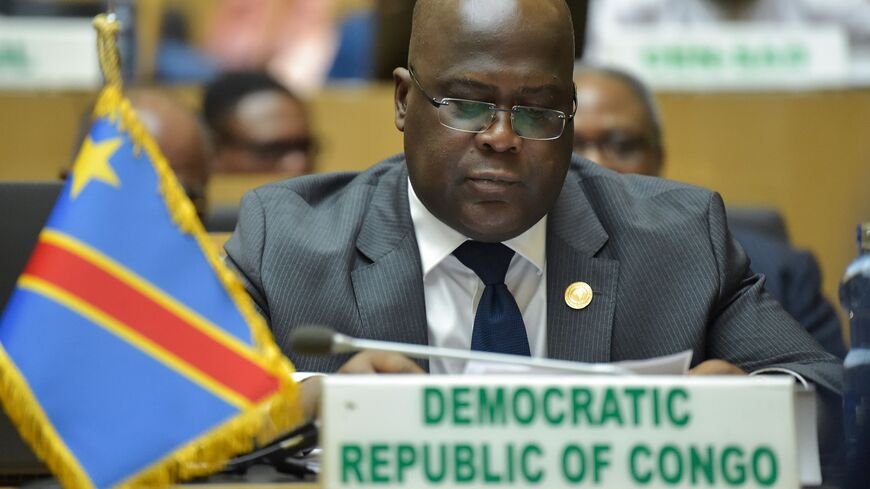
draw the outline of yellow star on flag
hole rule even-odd
[[[89,135],[84,143],[74,164],[72,175],[73,179],[72,190],[72,196],[74,200],[91,180],[98,180],[116,188],[120,186],[120,180],[108,161],[122,143],[121,138],[114,138],[95,143]]]

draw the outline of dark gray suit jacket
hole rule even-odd
[[[645,358],[692,349],[695,363],[712,358],[725,359],[748,371],[773,366],[785,367],[798,372],[829,391],[840,393],[841,367],[837,359],[825,352],[763,289],[762,280],[750,272],[744,252],[729,235],[721,198],[713,192],[661,179],[615,173],[575,157],[556,205],[548,215],[547,240],[547,351],[551,358],[598,362]],[[298,325],[325,324],[352,336],[421,344],[427,343],[427,327],[420,259],[407,198],[407,172],[402,154],[384,161],[360,174],[315,175],[276,183],[252,191],[243,198],[238,228],[226,246],[228,262],[240,272],[251,295],[270,324],[276,339],[300,371],[336,371],[345,358],[300,356],[288,350],[288,334]],[[589,307],[577,311],[564,304],[564,290],[576,280],[590,283],[595,295]]]
[[[751,229],[736,224],[732,221],[728,224],[732,234],[744,249],[750,259],[752,271],[765,276],[765,288],[783,307],[796,320],[828,351],[842,360],[847,353],[841,332],[841,322],[834,307],[826,300],[821,291],[821,273],[817,262],[811,253],[794,248],[786,242],[780,241],[758,233]]]

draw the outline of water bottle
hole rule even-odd
[[[847,489],[870,489],[870,222],[858,226],[859,255],[847,268],[840,286],[840,297],[841,303],[849,319],[851,340],[849,352],[844,360],[844,424],[846,440]]]

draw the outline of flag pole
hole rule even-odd
[[[97,44],[99,63],[107,86],[109,86],[119,89],[122,87],[121,65],[120,55],[117,45],[117,36],[121,29],[121,25],[114,12],[114,2],[109,2],[110,14],[99,14],[94,20],[94,25],[97,31]]]
[[[294,368],[275,343],[271,332],[236,274],[227,267],[196,214],[195,208],[187,197],[159,148],[138,119],[129,101],[122,96],[123,86],[120,51],[117,46],[117,38],[122,26],[115,14],[115,1],[108,0],[108,14],[100,14],[94,20],[97,36],[99,61],[106,82],[101,95],[95,106],[95,113],[114,120],[127,131],[136,152],[144,148],[158,175],[160,193],[163,197],[172,220],[182,232],[193,236],[218,279],[251,329],[254,349],[272,373],[282,379],[280,392],[261,404],[260,409],[251,411],[244,423],[233,421],[235,431],[247,425],[250,437],[234,441],[228,440],[218,443],[217,454],[222,446],[232,446],[235,453],[251,449],[250,439],[271,440],[301,423],[303,418],[298,387],[289,374]],[[208,472],[202,463],[198,468],[188,469],[187,476],[201,475]],[[219,440],[228,437],[217,432],[214,437]],[[205,455],[200,448],[192,447],[199,456]]]

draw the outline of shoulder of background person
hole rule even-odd
[[[253,190],[249,193],[255,194],[262,204],[267,207],[271,203],[292,202],[315,209],[340,205],[347,196],[362,193],[371,193],[375,188],[397,182],[406,174],[404,154],[398,154],[381,161],[363,172],[347,172],[312,174],[271,183]]]
[[[667,221],[702,218],[706,220],[715,192],[696,186],[660,178],[634,174],[621,174],[593,163],[576,155],[572,160],[567,179],[573,179],[578,183],[596,214],[603,223],[610,217],[617,217],[621,220],[630,220],[639,226],[655,226]]]

